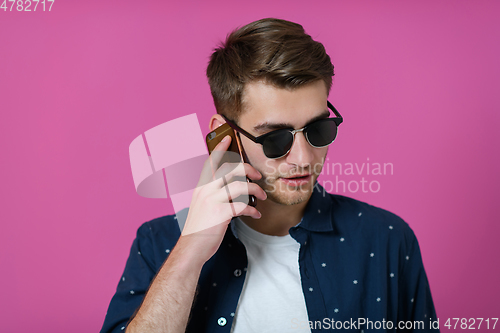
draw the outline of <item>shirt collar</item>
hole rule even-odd
[[[325,191],[323,187],[316,181],[313,190],[313,192],[305,209],[304,215],[298,226],[310,231],[319,232],[324,232],[333,231],[332,210],[332,201],[329,193]]]

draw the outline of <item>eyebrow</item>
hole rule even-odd
[[[253,127],[253,130],[257,132],[262,133],[269,130],[283,129],[294,128],[293,124],[287,123],[276,123],[264,122]],[[311,119],[306,125],[323,118],[328,118],[330,114],[330,112],[326,110],[323,113]]]

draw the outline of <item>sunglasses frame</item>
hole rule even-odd
[[[287,130],[292,134],[292,144],[289,150],[282,155],[274,158],[270,157],[267,158],[273,159],[277,159],[287,155],[293,146],[295,135],[296,132],[304,131],[308,127],[313,124],[319,121],[329,120],[335,122],[337,128],[343,122],[343,118],[333,105],[327,100],[327,105],[330,110],[334,113],[336,117],[332,118],[326,118],[317,120],[308,124],[302,128],[297,130],[293,129],[288,129],[286,128],[274,130],[260,136],[256,137],[246,131],[227,118],[223,114],[222,116],[226,121],[230,127],[250,139],[250,140],[263,146],[264,140],[270,135],[278,131]],[[311,144],[306,135],[306,139],[311,146],[317,148],[328,146],[330,144],[323,146],[315,146]],[[335,139],[331,142],[333,143]]]

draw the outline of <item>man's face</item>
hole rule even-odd
[[[327,106],[327,90],[323,81],[318,81],[292,90],[283,89],[261,82],[253,82],[245,85],[244,102],[244,110],[239,118],[238,125],[256,137],[277,129],[277,125],[286,125],[282,127],[298,129],[302,128],[314,119],[323,116],[327,117],[329,113]],[[259,171],[263,177],[256,183],[266,191],[270,200],[283,205],[292,205],[307,201],[311,196],[314,184],[321,171],[324,162],[328,147],[318,148],[312,147],[307,141],[303,133],[298,131],[295,136],[292,148],[287,155],[276,159],[270,159],[265,156],[262,146],[241,135],[242,144],[251,165]],[[305,174],[309,176],[293,181],[288,179]]]

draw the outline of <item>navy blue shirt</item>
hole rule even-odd
[[[417,240],[412,230],[401,218],[387,211],[347,197],[327,193],[317,182],[300,224],[289,230],[290,235],[300,244],[299,265],[303,293],[305,298],[311,331],[316,332],[332,329],[354,332],[381,332],[412,331],[398,326],[409,328],[409,320],[417,332],[431,331],[430,323],[437,319]],[[197,293],[186,332],[230,332],[239,297],[242,289],[248,264],[245,247],[235,236],[233,228],[229,227],[217,252],[204,266],[200,275]],[[123,332],[129,319],[140,305],[150,284],[180,236],[180,230],[175,215],[168,215],[145,223],[139,228],[122,276],[110,304],[101,332]]]

